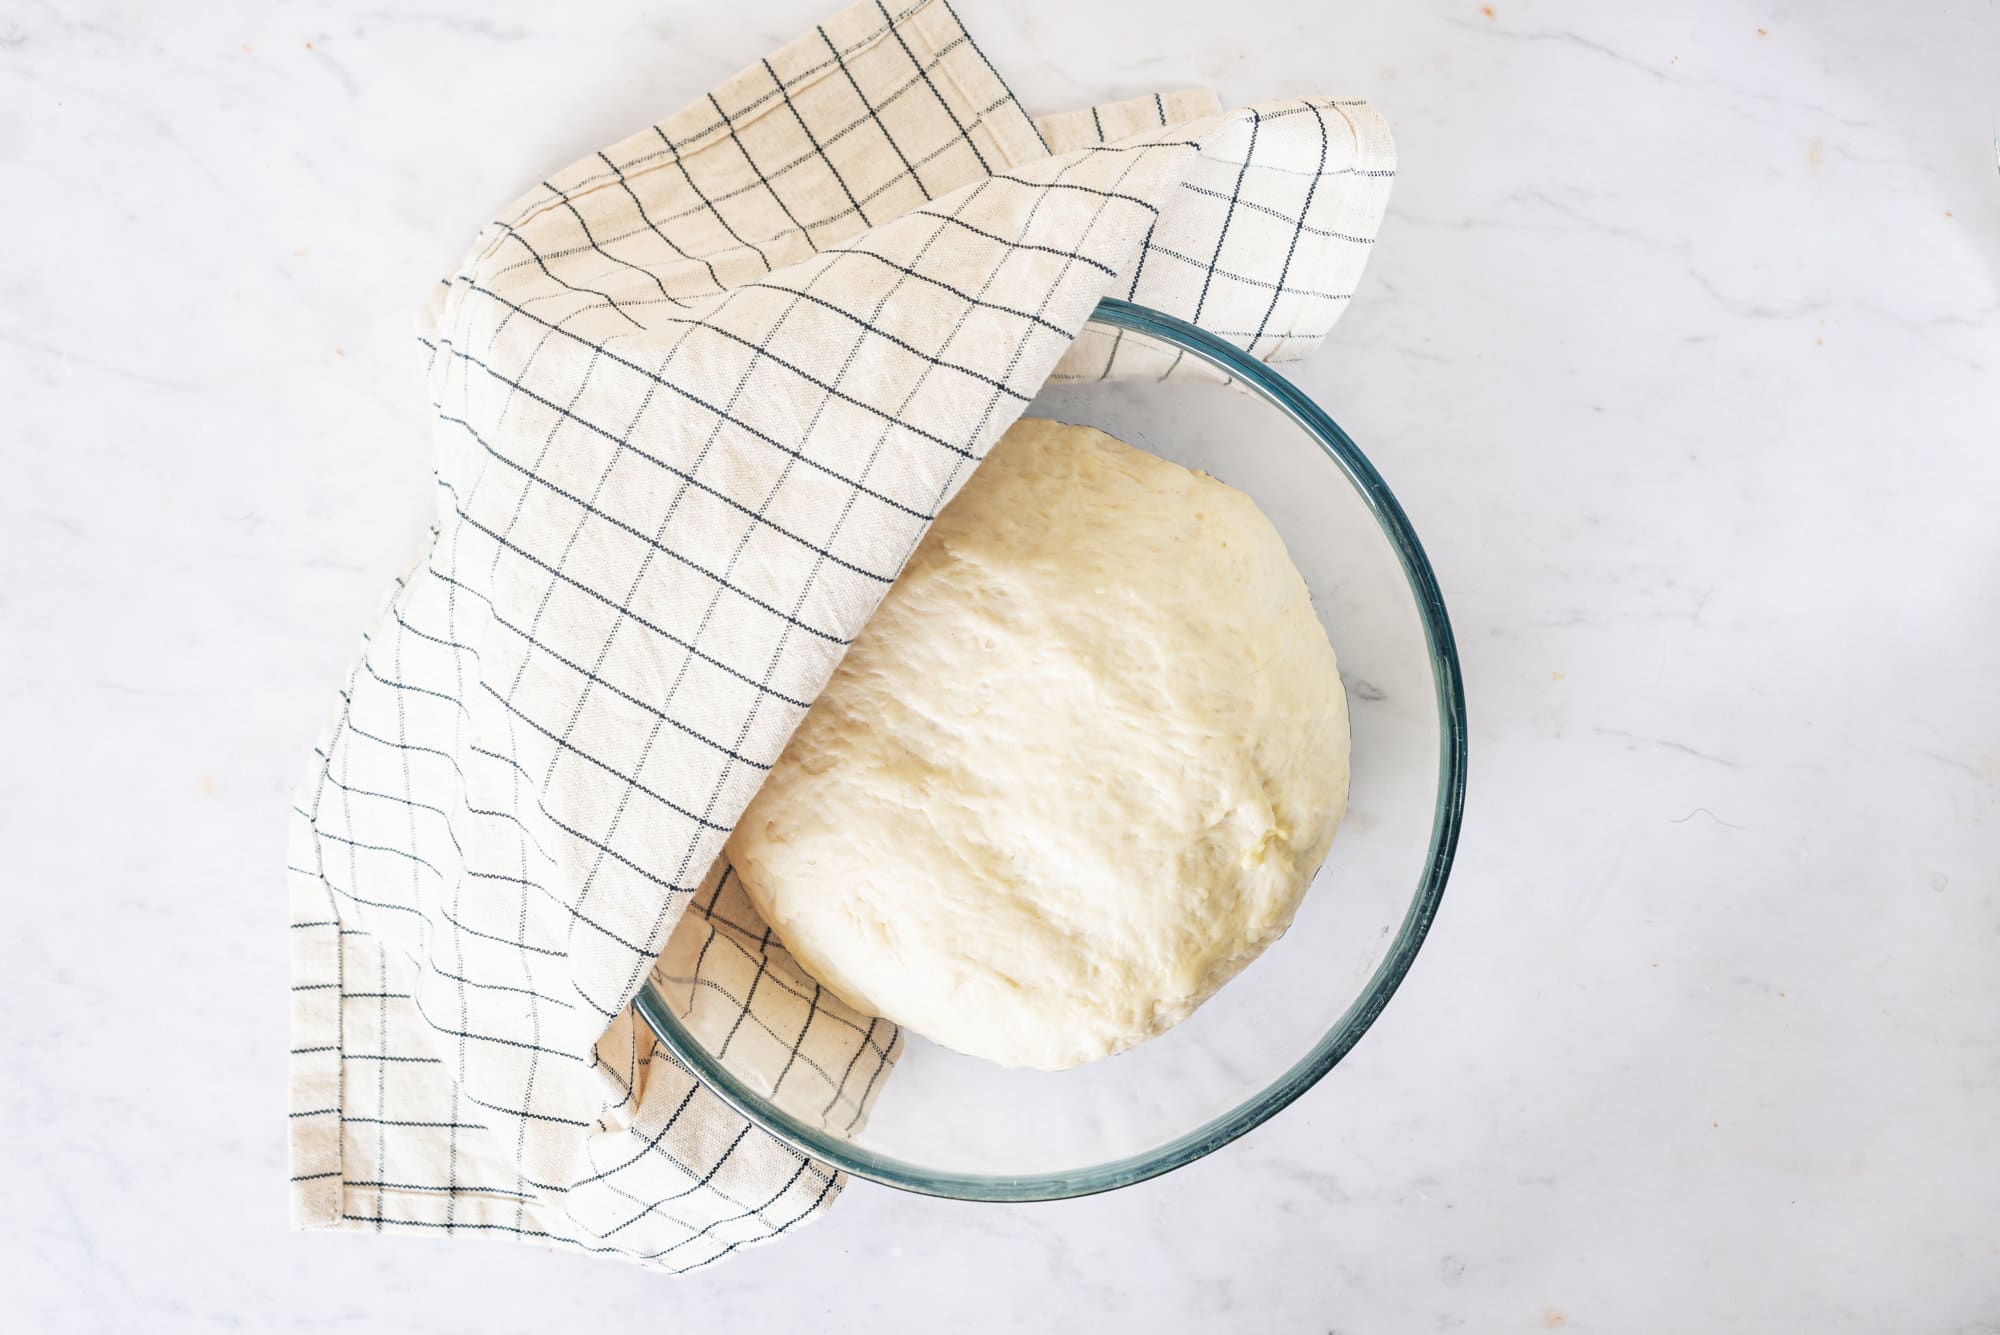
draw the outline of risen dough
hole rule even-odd
[[[839,997],[957,1050],[1007,1064],[1063,1069],[1120,1051],[1179,1022],[1286,929],[1342,818],[1348,789],[1348,717],[1335,657],[1277,532],[1245,494],[1090,429],[1025,418],[1005,435],[931,529],[801,725],[729,841],[729,853],[754,903],[801,964]]]

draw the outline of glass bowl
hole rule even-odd
[[[1352,715],[1351,799],[1344,822],[1289,931],[1183,1024],[1127,1052],[1070,1072],[1009,1069],[947,1050],[911,1033],[855,1131],[769,1096],[769,1078],[704,1042],[651,980],[640,989],[634,1008],[673,1055],[748,1119],[806,1154],[862,1178],[921,1193],[970,1200],[1032,1201],[1078,1196],[1132,1184],[1189,1163],[1255,1128],[1310,1088],[1354,1046],[1397,989],[1421,945],[1445,887],[1461,822],[1466,758],[1463,693],[1452,635],[1435,577],[1403,510],[1362,452],[1322,410],[1271,368],[1186,322],[1127,302],[1105,300],[1027,414],[1092,426],[1174,462],[1203,470],[1249,494],[1281,532],[1337,653]]]

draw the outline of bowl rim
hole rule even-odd
[[[643,982],[632,1007],[671,1054],[734,1110],[796,1151],[857,1177],[919,1194],[969,1201],[1026,1202],[1074,1198],[1132,1185],[1185,1166],[1250,1132],[1304,1094],[1347,1054],[1376,1020],[1407,974],[1435,916],[1451,871],[1463,817],[1467,759],[1465,702],[1455,641],[1434,572],[1404,511],[1373,465],[1340,426],[1290,381],[1239,348],[1185,320],[1121,299],[1104,298],[1087,322],[1157,339],[1214,366],[1290,417],[1340,467],[1392,544],[1417,602],[1431,665],[1440,726],[1440,766],[1430,845],[1424,870],[1395,939],[1363,991],[1312,1049],[1267,1087],[1192,1131],[1137,1154],[1087,1167],[1042,1174],[1003,1175],[942,1172],[871,1151],[778,1110],[721,1065],[685,1027],[649,978]]]

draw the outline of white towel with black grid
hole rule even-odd
[[[842,1177],[747,1124],[655,1044],[628,1007],[649,972],[692,1026],[847,1133],[884,1088],[900,1037],[822,993],[770,937],[720,859],[726,834],[933,516],[1052,373],[1122,374],[1138,365],[1072,340],[1101,296],[1118,295],[1192,320],[1269,360],[1312,348],[1348,300],[1382,214],[1393,166],[1387,127],[1365,103],[1312,98],[1224,113],[1209,94],[1179,92],[1031,121],[943,1],[851,7],[677,114],[545,181],[492,223],[422,316],[436,455],[437,523],[372,627],[299,794],[291,844],[293,1214],[299,1227],[432,1230],[533,1239],[686,1271],[795,1226],[827,1208]]]

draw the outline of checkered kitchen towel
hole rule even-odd
[[[1051,374],[1142,370],[1131,344],[1071,341],[1101,295],[1117,294],[1191,319],[1263,357],[1295,356],[1317,342],[1347,301],[1384,208],[1393,157],[1384,123],[1366,104],[1311,98],[1224,114],[1206,93],[1152,97],[1031,121],[942,0],[889,7],[870,1],[841,13],[686,109],[543,182],[491,224],[424,314],[436,461],[437,523],[371,629],[298,798],[291,855],[293,1212],[298,1226],[456,1231],[537,1239],[685,1271],[814,1217],[838,1192],[840,1176],[749,1126],[656,1046],[628,1006],[649,971],[699,1032],[761,1069],[786,1102],[847,1133],[859,1125],[899,1049],[895,1029],[826,997],[771,940],[721,860],[724,837],[935,514]]]

